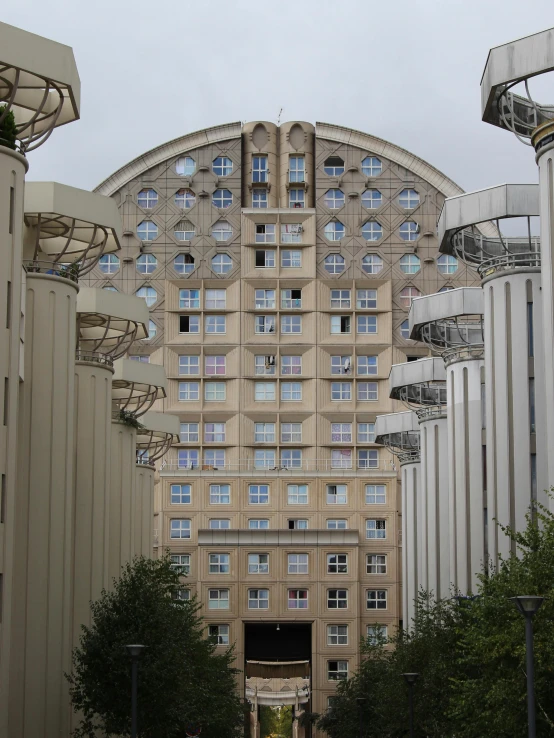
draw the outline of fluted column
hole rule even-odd
[[[402,561],[403,583],[403,621],[405,629],[409,629],[415,615],[415,602],[419,591],[420,563],[420,530],[421,522],[419,514],[419,508],[421,493],[421,466],[419,458],[401,463],[402,495]]]
[[[153,530],[154,508],[154,481],[155,471],[153,467],[145,464],[137,464],[136,469],[135,498],[136,502],[135,511],[135,521],[134,554],[137,555],[151,558],[153,553]]]
[[[67,683],[64,676],[71,664],[73,501],[74,370],[76,305],[77,285],[68,279],[52,275],[28,274],[26,300],[25,361],[18,448],[18,491],[16,499],[16,528],[14,578],[17,583],[13,593],[9,720],[11,736],[22,738],[48,738],[68,735],[70,706]]]
[[[110,478],[111,491],[110,498],[109,563],[109,573],[110,587],[114,578],[119,578],[122,566],[132,560],[134,554],[136,513],[135,508],[136,499],[135,495],[136,485],[136,429],[132,426],[118,420],[111,420],[111,445]]]

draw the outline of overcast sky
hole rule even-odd
[[[480,122],[480,79],[490,47],[554,26],[553,0],[281,0],[92,0],[21,0],[2,4],[1,20],[73,47],[81,80],[81,120],[59,129],[42,148],[30,154],[29,179],[52,180],[91,189],[130,159],[168,140],[199,129],[230,121],[276,120],[282,107],[281,120],[326,121],[380,136],[424,158],[468,191],[504,182],[537,182],[533,151],[509,133]],[[542,100],[554,104],[554,79],[551,94]]]

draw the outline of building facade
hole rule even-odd
[[[436,224],[444,199],[462,191],[440,172],[408,152],[371,135],[329,124],[255,122],[220,126],[190,134],[148,152],[113,174],[95,190],[116,200],[123,220],[123,251],[103,257],[88,278],[92,286],[143,296],[150,308],[149,338],[132,345],[130,358],[164,365],[168,377],[167,398],[155,408],[180,416],[181,438],[168,453],[157,484],[153,545],[158,555],[168,549],[185,571],[182,596],[198,595],[209,627],[223,645],[236,642],[239,668],[245,660],[310,657],[312,711],[324,711],[339,679],[357,668],[359,640],[383,625],[391,633],[401,621],[400,501],[397,468],[391,452],[375,443],[375,416],[398,409],[388,392],[388,375],[392,364],[428,355],[427,347],[409,339],[408,310],[413,297],[476,282],[476,273],[453,257],[437,253]],[[304,635],[293,635],[292,625],[305,626]]]

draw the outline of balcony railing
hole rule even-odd
[[[178,476],[183,475],[206,475],[223,476],[227,474],[245,473],[255,475],[284,475],[293,476],[300,473],[321,473],[337,475],[352,475],[365,472],[393,473],[395,470],[394,461],[390,459],[380,459],[376,461],[359,461],[353,460],[351,464],[339,463],[330,459],[309,459],[293,465],[286,464],[268,465],[256,464],[253,458],[225,463],[220,465],[197,463],[187,464],[173,460],[164,460],[159,470],[163,474]]]

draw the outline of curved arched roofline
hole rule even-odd
[[[316,127],[316,137],[344,144],[349,144],[378,154],[391,161],[404,167],[428,182],[446,197],[453,197],[464,193],[463,189],[437,169],[422,159],[395,144],[363,132],[337,125],[317,122]],[[103,195],[110,196],[133,179],[149,169],[167,160],[203,145],[229,140],[240,137],[242,132],[242,123],[236,122],[207,128],[176,138],[140,155],[116,171],[96,187],[94,191]]]

